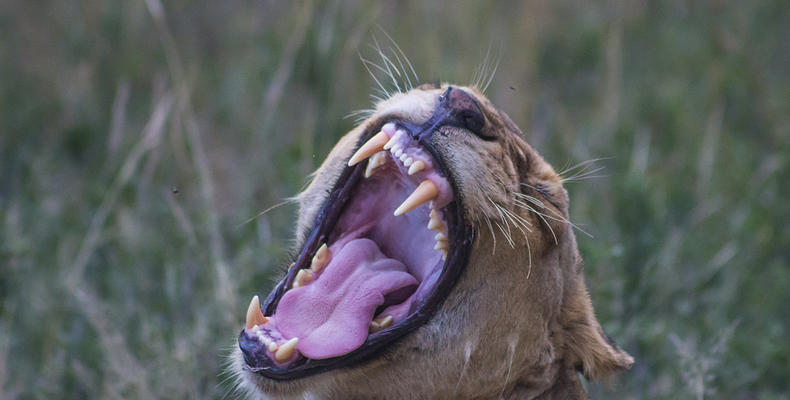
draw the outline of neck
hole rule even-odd
[[[525,386],[516,386],[512,392],[505,398],[512,399],[555,400],[586,400],[588,398],[582,386],[577,373],[573,370],[566,370],[559,373],[555,383],[549,388],[536,396],[534,394],[534,388],[530,388]]]

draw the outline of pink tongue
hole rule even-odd
[[[329,264],[315,281],[305,286],[290,290],[282,297],[273,318],[279,331],[286,338],[299,337],[298,350],[305,356],[312,359],[330,358],[346,354],[362,345],[368,335],[369,325],[377,308],[385,302],[385,295],[397,291],[415,289],[419,282],[407,272],[404,264],[397,260],[385,257],[375,242],[368,239],[356,239],[347,243],[338,253],[333,255]]]

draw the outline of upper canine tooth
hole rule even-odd
[[[384,131],[380,131],[359,148],[355,154],[348,160],[348,166],[352,166],[382,150],[384,145],[391,139]]]
[[[409,168],[408,173],[408,175],[412,175],[424,169],[425,165],[425,164],[422,160],[418,160],[413,162]]]
[[[305,285],[309,283],[313,280],[314,276],[312,271],[308,269],[300,269],[297,274],[292,286],[292,288],[297,288]]]
[[[252,299],[248,307],[246,318],[246,328],[251,329],[257,325],[262,325],[268,323],[269,319],[263,315],[260,305],[259,299],[256,294]]]
[[[394,211],[394,215],[397,216],[401,215],[413,210],[419,206],[436,198],[439,193],[439,188],[429,179],[427,179],[420,183],[420,184],[408,198]]]
[[[328,264],[331,258],[331,252],[325,243],[323,243],[316,253],[312,260],[310,270],[315,273],[320,273]]]
[[[275,354],[275,361],[282,362],[290,358],[293,354],[295,350],[298,343],[298,338],[294,337],[278,347]]]

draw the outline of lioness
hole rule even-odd
[[[427,84],[381,101],[369,117],[340,140],[316,173],[311,185],[298,196],[300,207],[296,237],[298,255],[291,268],[261,306],[256,295],[250,304],[233,363],[241,387],[257,397],[357,399],[361,398],[406,399],[453,398],[585,399],[578,371],[590,379],[602,379],[634,362],[607,337],[596,320],[582,274],[582,263],[568,215],[568,197],[561,178],[523,138],[519,128],[474,87]]]

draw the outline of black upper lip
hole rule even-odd
[[[303,358],[285,367],[276,366],[268,357],[251,353],[244,345],[247,338],[243,329],[240,334],[239,341],[246,363],[251,370],[267,378],[278,380],[290,380],[305,377],[332,369],[351,365],[374,358],[387,350],[385,345],[390,344],[427,322],[445,299],[466,266],[473,238],[473,231],[466,221],[459,191],[453,176],[448,169],[443,156],[435,149],[430,139],[431,134],[444,124],[432,118],[419,126],[398,121],[391,121],[404,128],[431,154],[439,171],[449,182],[456,196],[443,210],[448,226],[448,231],[452,245],[440,276],[431,294],[421,302],[416,311],[405,320],[392,328],[369,336],[361,347],[343,356],[319,360]],[[321,244],[325,242],[351,196],[352,190],[364,173],[364,162],[351,167],[345,167],[318,213],[312,230],[294,265],[268,296],[263,305],[264,314],[272,315],[285,291],[292,283],[298,269],[309,266],[311,258]],[[388,121],[384,121],[364,133],[357,144],[358,148]]]

